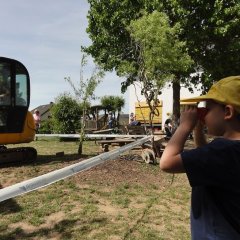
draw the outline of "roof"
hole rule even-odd
[[[50,116],[50,110],[54,103],[52,102],[48,103],[50,104],[41,105],[31,110],[32,115],[36,109],[37,110],[41,113],[40,114],[41,120],[47,120]]]

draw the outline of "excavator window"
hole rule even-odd
[[[22,63],[12,59],[0,57],[0,133],[18,133],[22,132],[24,125],[25,120],[29,105],[30,97],[30,84],[29,75],[27,70]]]
[[[16,74],[16,79],[15,92],[15,96],[16,106],[27,106],[27,82],[26,77],[28,76],[21,74],[17,75]]]
[[[11,74],[10,65],[6,63],[2,63],[1,65],[0,63],[0,105],[10,105],[11,100],[10,96],[11,88]]]

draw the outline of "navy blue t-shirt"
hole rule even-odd
[[[217,138],[210,143],[201,147],[188,151],[184,151],[181,155],[182,159],[192,190],[192,217],[191,221],[193,234],[197,232],[197,236],[201,232],[216,232],[218,228],[216,225],[220,225],[219,229],[225,229],[226,238],[215,238],[217,239],[240,239],[240,141],[233,140],[229,140],[222,138]],[[204,238],[208,240],[212,238]]]

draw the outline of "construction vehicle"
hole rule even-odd
[[[26,68],[23,64],[16,60],[3,57],[0,57],[0,164],[3,163],[36,160],[37,152],[33,147],[21,147],[7,148],[6,145],[11,144],[29,143],[34,140],[35,132],[36,134],[34,120],[32,114],[28,110],[30,102],[30,81],[29,74]]]
[[[135,105],[135,117],[136,121],[140,122],[141,124],[146,126],[147,127],[151,126],[150,125],[149,114],[150,116],[150,109],[147,103],[148,102],[136,102]],[[159,101],[158,105],[157,105],[155,110],[155,114],[153,118],[152,123],[154,128],[161,128],[162,124],[162,101]]]

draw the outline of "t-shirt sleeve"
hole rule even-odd
[[[184,167],[190,183],[191,187],[198,186],[218,186],[231,185],[235,175],[239,173],[233,169],[239,169],[239,162],[235,162],[233,147],[228,145],[222,144],[222,142],[217,140],[202,147],[197,148],[192,150],[182,152],[181,155]],[[235,167],[236,163],[238,166]]]

